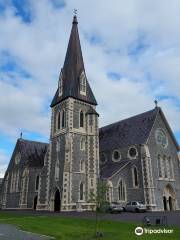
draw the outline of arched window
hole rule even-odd
[[[84,116],[83,111],[80,111],[80,127],[84,127]]]
[[[58,112],[57,121],[57,128],[59,131],[60,127],[60,112]]]
[[[121,180],[119,181],[118,190],[118,200],[121,201],[125,201],[126,199],[126,190],[125,183]]]
[[[168,157],[168,159],[169,165],[168,163],[169,167],[169,175],[168,173],[169,177],[169,178],[174,179],[174,171],[173,162],[171,157]]]
[[[162,172],[161,161],[161,157],[159,153],[158,158],[158,174],[161,179],[162,176]]]
[[[132,174],[133,172],[133,185],[134,187],[138,187],[138,176],[137,167],[134,166],[132,172],[133,170]]]
[[[164,174],[164,178],[165,178],[169,177],[167,175],[167,164],[166,163],[167,159],[165,155],[163,157],[163,164]]]
[[[80,94],[81,94],[85,95],[86,93],[86,77],[84,71],[81,73],[80,80]]]
[[[83,172],[85,171],[85,162],[86,161],[82,160],[80,162],[80,171]]]
[[[83,200],[84,198],[84,185],[81,181],[80,186],[80,200]]]
[[[80,143],[80,149],[83,150],[85,149],[85,139],[83,138],[81,138]]]
[[[56,181],[59,180],[59,162],[57,158],[55,168],[55,179]]]
[[[23,172],[21,183],[21,192],[20,190],[21,194],[20,199],[20,204],[26,204],[27,202],[28,187],[29,183],[29,173],[28,169],[25,169]]]
[[[65,128],[65,123],[66,119],[64,118],[66,118],[65,115],[65,111],[63,109],[62,114],[62,128]]]
[[[39,175],[37,175],[36,180],[35,189],[38,190],[39,188]]]

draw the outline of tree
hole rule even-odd
[[[95,236],[98,237],[103,236],[102,232],[99,231],[99,222],[100,224],[99,218],[99,214],[103,209],[104,206],[107,205],[106,195],[108,190],[108,187],[106,182],[99,180],[98,179],[97,187],[97,191],[96,193],[92,192],[90,192],[89,198],[89,202],[91,203],[95,203],[92,206],[92,210],[93,212],[95,206]]]

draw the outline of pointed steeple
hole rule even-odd
[[[77,18],[75,14],[73,18],[73,19],[71,32],[67,50],[63,67],[60,74],[60,80],[59,87],[55,95],[51,104],[51,108],[63,100],[69,97],[72,97],[76,99],[81,100],[94,105],[97,105],[97,103],[86,77],[81,47],[77,24],[78,26]],[[84,81],[85,86],[84,93],[81,92],[80,85],[80,80],[83,75]]]

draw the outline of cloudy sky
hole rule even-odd
[[[158,100],[180,144],[180,30],[180,0],[153,0],[149,1],[139,0],[113,0],[109,1],[99,0],[37,0],[0,0],[0,177],[3,176],[17,139],[22,131],[24,138],[48,142],[50,127],[50,103],[57,87],[59,73],[63,63],[72,23],[73,9],[78,9],[79,30],[87,77],[98,102],[98,111],[100,115],[100,127],[107,124],[154,108],[154,98]]]

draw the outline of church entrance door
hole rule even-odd
[[[169,207],[170,211],[173,210],[173,205],[172,200],[173,202],[171,195],[169,198]]]
[[[54,202],[54,210],[55,212],[60,211],[60,207],[61,203],[60,194],[59,190],[57,189],[55,193]]]
[[[175,193],[173,187],[169,184],[168,183],[164,190],[163,197],[164,210],[168,210],[171,211],[176,209],[175,204],[176,199],[175,197]]]
[[[167,202],[166,197],[163,197],[164,210],[167,211]]]
[[[37,206],[37,196],[35,196],[33,205],[33,209],[36,210]]]

